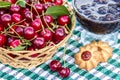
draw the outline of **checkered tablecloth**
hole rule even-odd
[[[0,80],[120,80],[120,49],[119,51],[120,45],[120,31],[116,33],[116,38],[108,40],[107,37],[103,38],[103,40],[109,42],[109,43],[114,49],[112,58],[108,60],[109,61],[105,63],[101,63],[95,68],[88,72],[84,70],[79,69],[77,65],[74,64],[74,54],[78,52],[80,47],[88,43],[89,41],[88,42],[84,42],[82,41],[83,37],[81,35],[82,31],[83,33],[84,31],[81,27],[81,26],[77,21],[76,26],[76,28],[74,30],[72,35],[67,42],[68,44],[68,45],[65,57],[66,61],[66,66],[70,68],[71,71],[69,77],[65,78],[61,78],[56,72],[51,71],[48,65],[50,62],[50,61],[55,59],[60,60],[64,53],[64,46],[66,45],[61,46],[56,52],[56,53],[51,60],[48,61],[43,64],[36,67],[37,68],[27,69],[16,69],[8,65],[3,65],[5,64],[0,63]],[[114,44],[114,40],[118,39],[117,43]],[[70,4],[72,0],[68,0],[69,2]],[[63,61],[61,61],[62,63],[63,65]]]

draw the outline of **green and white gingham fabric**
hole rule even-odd
[[[80,25],[77,21],[76,28],[74,30],[72,35],[67,42],[68,44],[68,45],[65,57],[66,61],[66,66],[69,67],[71,71],[69,77],[65,78],[61,78],[56,72],[51,71],[48,65],[49,64],[51,60],[61,60],[62,57],[64,53],[64,46],[66,45],[61,46],[56,52],[52,59],[48,61],[43,64],[36,67],[37,68],[27,69],[16,69],[8,65],[3,65],[5,64],[0,63],[0,80],[120,80],[120,49],[119,51],[120,45],[120,31],[118,32],[116,37],[118,40],[117,44],[113,44],[113,43],[115,39],[112,39],[108,40],[105,38],[103,38],[103,40],[109,42],[109,43],[114,49],[112,58],[108,60],[109,61],[105,63],[101,63],[95,68],[88,72],[84,70],[79,69],[77,65],[74,64],[74,54],[78,52],[80,47],[86,44],[88,42],[84,42],[83,44],[81,33],[84,32],[83,28],[82,30]],[[72,0],[67,0],[71,3]],[[61,61],[62,63],[63,65],[63,61]]]

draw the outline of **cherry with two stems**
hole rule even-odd
[[[70,73],[70,69],[66,67],[66,65],[65,65],[65,59],[63,59],[64,60],[64,67],[62,67],[61,63],[58,60],[53,60],[53,61],[51,61],[51,63],[49,64],[49,66],[52,71],[58,71],[58,73],[62,78],[68,77]],[[66,45],[64,49],[64,54],[63,54],[63,58],[65,57],[65,53],[66,53]],[[62,60],[62,59],[61,60]]]

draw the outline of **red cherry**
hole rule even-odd
[[[52,40],[53,33],[47,28],[46,27],[43,31],[42,30],[40,34],[43,38],[44,36],[45,41],[49,41]]]
[[[38,13],[41,15],[44,10],[45,10],[43,5],[39,3],[40,4],[34,4],[34,6],[33,11],[36,15],[38,11]],[[35,11],[37,10],[37,12]]]
[[[15,0],[4,0],[13,4],[17,1]]]
[[[65,31],[62,27],[58,27],[55,31],[54,36],[53,34],[53,39],[55,43],[57,43],[64,39],[65,35],[66,37]]]
[[[54,0],[54,4],[57,5],[62,5],[63,4],[63,0]]]
[[[10,12],[13,13],[19,13],[21,9],[21,7],[20,6],[16,4],[12,4],[10,7]]]
[[[35,32],[34,28],[32,27],[25,27],[24,30],[24,37],[29,40],[33,38],[34,38]]]
[[[18,39],[13,40],[10,44],[10,46],[14,48],[20,45],[21,43],[22,42]]]
[[[2,25],[0,23],[0,31],[1,33],[4,29]]]
[[[44,15],[46,16],[43,16],[42,21],[43,21],[43,25],[46,27],[49,27],[47,26],[51,27],[52,26],[51,23],[53,23],[53,19],[54,20],[52,16],[48,15]]]
[[[42,27],[42,25],[40,19],[35,19],[33,22],[32,20],[31,27],[33,27],[35,31],[37,31],[41,29]]]
[[[5,26],[6,25],[7,25],[11,23],[12,22],[11,15],[9,14],[4,14],[1,16],[1,20]]]
[[[21,21],[22,20],[22,16],[20,14],[16,13],[15,13],[13,14],[12,15],[12,20],[16,23]]]
[[[0,34],[0,47],[3,47],[4,44],[5,46],[6,38],[3,34]]]
[[[52,71],[59,71],[59,70],[62,66],[60,62],[58,60],[55,60],[51,61],[51,62],[49,66]]]
[[[65,78],[63,77],[68,77],[70,73],[70,69],[68,68],[62,68],[60,69],[59,69],[58,73],[61,77]]]
[[[23,34],[24,29],[22,27],[18,26],[15,28],[15,31],[18,33],[16,35],[22,36]]]
[[[15,40],[15,38],[9,36],[7,39],[7,45],[11,45],[9,44]]]
[[[52,2],[52,0],[41,0],[42,3]]]
[[[31,22],[33,20],[31,20],[33,16],[33,13],[32,12],[28,10],[24,10],[23,12],[25,13],[22,13],[22,15],[25,19],[26,18],[27,21]]]
[[[1,16],[6,13],[6,9],[0,9],[0,24],[3,25],[4,25],[1,19]]]
[[[84,61],[88,61],[91,57],[91,52],[87,51],[84,51],[81,56],[81,57]]]
[[[70,17],[66,15],[61,15],[63,16],[58,17],[58,24],[62,26],[66,25],[64,24],[69,24],[70,22]]]
[[[33,44],[36,48],[40,49],[44,47],[45,47],[46,43],[45,45],[45,39],[42,37],[36,37],[38,38],[34,39]]]

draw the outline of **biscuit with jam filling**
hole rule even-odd
[[[75,56],[75,62],[79,67],[81,69],[85,69],[89,71],[90,70],[93,68],[94,68],[99,64],[100,60],[100,56],[99,56],[97,52],[96,54],[97,49],[98,48],[93,46],[87,45],[85,46],[80,48],[80,51],[76,54],[75,54],[74,58]]]

